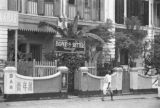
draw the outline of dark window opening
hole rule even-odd
[[[68,3],[74,5],[75,4],[75,0],[69,0]]]

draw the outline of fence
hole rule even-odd
[[[47,61],[37,61],[33,60],[33,76],[36,77],[48,76],[56,73],[57,71],[57,61],[53,62]]]
[[[39,77],[51,75],[56,73],[57,71],[57,61],[53,62],[47,61],[38,61],[32,60],[34,61],[18,61],[17,66],[17,73],[25,76]],[[7,61],[7,66],[14,66],[14,61]]]

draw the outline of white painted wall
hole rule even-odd
[[[0,9],[2,9],[7,10],[7,0],[0,0]]]
[[[0,59],[7,60],[7,49],[8,35],[8,30],[4,28],[0,28]]]

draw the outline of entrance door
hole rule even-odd
[[[32,58],[36,60],[36,61],[40,61],[41,59],[41,45],[33,44],[31,44],[30,47],[30,51],[32,54]]]
[[[128,93],[130,92],[130,74],[128,70],[129,69],[125,69],[129,67],[128,66],[124,66],[126,67],[123,67],[123,71],[122,82],[122,93],[125,93],[123,94]]]
[[[128,50],[126,49],[122,49],[120,52],[120,64],[123,65],[128,65]]]

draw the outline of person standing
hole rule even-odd
[[[104,97],[107,96],[105,95],[109,93],[111,97],[112,102],[113,100],[113,92],[111,88],[111,77],[112,71],[107,71],[109,72],[105,75],[104,79],[103,90],[102,97],[102,101],[104,101]]]

